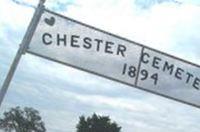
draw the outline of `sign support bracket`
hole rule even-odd
[[[3,100],[8,89],[10,83],[12,79],[18,65],[23,54],[25,54],[31,39],[35,31],[37,25],[43,12],[44,8],[44,6],[45,0],[40,0],[40,1],[36,9],[32,19],[29,25],[25,35],[19,48],[14,59],[7,75],[1,88],[0,93],[0,107],[1,107]]]

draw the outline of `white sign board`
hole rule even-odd
[[[47,10],[45,10],[41,18],[27,50],[27,52],[57,62],[70,66],[113,80],[153,93],[188,104],[198,107],[200,107],[200,73],[199,66],[185,61],[150,48],[115,35],[106,32],[68,18]]]

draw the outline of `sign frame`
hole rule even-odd
[[[42,58],[62,64],[76,69],[89,73],[105,78],[113,81],[127,85],[144,91],[150,93],[163,97],[179,102],[185,104],[198,108],[200,108],[200,105],[198,105],[184,101],[183,100],[168,96],[168,95],[163,94],[146,89],[137,85],[139,76],[139,74],[141,66],[141,62],[140,60],[139,62],[138,68],[137,66],[136,80],[134,85],[121,81],[122,80],[112,78],[98,73],[93,71],[90,71],[80,67],[67,63],[54,59],[47,57],[43,55],[38,54],[27,50],[26,52],[28,53]],[[152,48],[142,44],[136,42],[123,37],[117,35],[106,31],[92,26],[79,21],[73,19],[57,13],[49,10],[47,9],[43,9],[47,12],[60,17],[64,19],[67,19],[73,22],[81,25],[99,32],[115,37],[122,40],[126,41],[130,43],[141,47],[142,49],[142,51],[140,55],[140,59],[141,60],[142,55],[145,49],[150,50],[154,52],[156,52],[160,54],[182,62],[193,66],[199,68],[200,68],[200,65],[198,65],[194,63],[169,54]]]

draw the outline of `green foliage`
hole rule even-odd
[[[107,116],[99,116],[95,114],[93,114],[92,117],[88,117],[87,119],[83,116],[82,115],[79,119],[79,122],[76,127],[77,127],[77,132],[119,132],[121,131],[121,127],[119,127],[117,123],[113,122],[111,122],[110,118]]]
[[[0,129],[2,129],[6,132],[10,132],[14,130],[16,132],[46,132],[46,131],[45,127],[44,122],[41,121],[41,118],[38,111],[32,108],[25,107],[23,110],[18,106],[19,107],[11,108],[9,112],[4,112],[4,116],[1,120],[0,118]]]

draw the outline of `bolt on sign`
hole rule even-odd
[[[112,34],[61,15],[48,10],[44,9],[37,23],[27,48],[25,52],[63,64],[69,66],[94,74],[140,89],[187,104],[200,108],[200,66],[156,50],[129,40]]]

